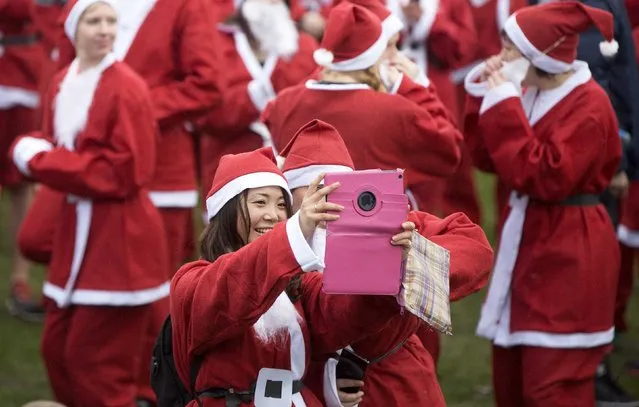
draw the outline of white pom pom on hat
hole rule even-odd
[[[612,57],[616,55],[619,49],[619,45],[617,41],[613,39],[612,41],[603,41],[599,43],[599,48],[602,55],[606,57]]]
[[[334,56],[332,52],[322,48],[321,48],[314,51],[313,57],[316,63],[321,66],[325,67],[329,67],[332,63],[334,59]]]

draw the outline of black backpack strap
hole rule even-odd
[[[196,355],[191,363],[189,379],[190,383],[190,392],[193,399],[195,400],[199,407],[204,407],[201,401],[199,398],[199,394],[196,390],[196,380],[204,358],[202,355]]]
[[[393,348],[384,354],[370,360],[370,364],[374,364],[379,362],[384,359],[392,355],[401,349],[404,345],[407,342],[408,338],[406,338],[400,342]]]

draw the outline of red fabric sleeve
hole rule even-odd
[[[198,126],[206,131],[230,129],[246,128],[253,122],[259,119],[260,113],[255,106],[249,96],[248,91],[248,82],[230,87],[224,86],[223,100],[222,103],[213,109],[204,117],[198,122]]]
[[[50,151],[36,154],[29,163],[29,168],[33,178],[50,187],[69,194],[100,199],[123,199],[147,181],[149,175],[138,162],[140,148],[145,149],[144,154],[154,159],[154,152],[157,132],[148,97],[142,99],[138,96],[128,97],[123,93],[111,95],[112,99],[104,102],[104,107],[110,109],[107,118],[108,122],[99,124],[88,121],[86,129],[79,135],[78,151],[70,151],[64,148],[55,148]],[[50,115],[45,115],[45,126],[50,126]],[[49,130],[43,134],[52,134]]]
[[[493,265],[493,251],[484,232],[481,227],[475,224],[463,213],[456,213],[442,219],[428,213],[412,211],[409,215],[408,220],[415,223],[420,234],[436,244],[450,250],[450,299],[455,301],[465,297],[483,288],[487,283],[489,275]]]
[[[394,296],[329,295],[322,292],[322,273],[305,273],[302,282],[302,300],[313,346],[313,354],[329,354],[343,348],[349,344],[380,330],[395,316],[399,314],[400,308]]]
[[[216,38],[219,34],[209,19],[213,13],[207,0],[186,1],[178,19],[179,28],[177,32],[181,35],[177,39],[176,59],[179,63],[179,70],[183,77],[164,86],[155,87],[151,89],[151,96],[154,106],[154,115],[162,127],[166,121],[175,120],[186,120],[193,116],[200,115],[221,102],[220,90],[216,81],[219,75]]]
[[[29,20],[31,16],[30,14],[31,6],[31,0],[0,0],[0,14],[3,20],[8,21],[14,23],[19,22],[15,20]]]
[[[171,284],[171,312],[174,335],[173,346],[189,347],[179,353],[188,354],[191,359],[195,355],[204,353],[222,343],[246,332],[274,303],[277,298],[285,289],[291,278],[301,271],[287,240],[286,226],[283,222],[275,226],[274,230],[237,251],[220,257],[213,263],[202,260],[186,264],[175,275]]]
[[[478,39],[471,7],[468,1],[464,0],[445,0],[440,3],[442,8],[438,14],[434,22],[427,40],[428,53],[438,61],[444,69],[454,69],[462,67],[472,62],[476,55]]]

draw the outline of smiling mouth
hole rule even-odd
[[[262,235],[274,229],[271,227],[267,227],[269,228],[256,228],[254,229],[257,234]]]

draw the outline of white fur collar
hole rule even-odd
[[[294,305],[290,300],[286,292],[282,292],[278,297],[275,302],[258,320],[253,327],[256,335],[262,342],[267,343],[276,342],[284,334],[289,332],[289,327],[299,324],[301,317],[298,313]]]
[[[70,150],[74,150],[77,135],[85,128],[89,110],[93,100],[94,94],[103,72],[116,61],[114,54],[110,53],[96,66],[78,74],[79,62],[77,58],[71,64],[66,75],[63,80],[55,100],[54,117],[54,138],[58,146],[62,146]]]

